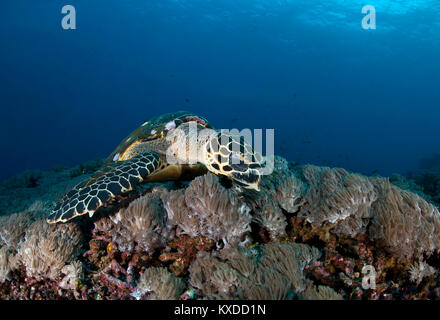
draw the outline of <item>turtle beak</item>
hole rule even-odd
[[[255,183],[253,184],[249,184],[245,186],[246,189],[250,189],[255,190],[259,192],[261,190],[259,186],[259,183]]]
[[[260,190],[259,184],[261,180],[261,177],[258,171],[253,169],[249,169],[246,173],[238,172],[233,172],[231,176],[234,181],[241,186],[246,189],[252,189],[257,191],[261,191]]]

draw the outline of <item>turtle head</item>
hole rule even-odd
[[[259,192],[260,188],[259,186],[261,179],[261,175],[264,163],[263,158],[260,154],[254,151],[250,144],[245,141],[243,137],[236,135],[227,134],[220,132],[211,138],[206,147],[206,159],[205,164],[210,171],[216,174],[220,174],[229,177],[236,184],[246,189],[253,189]]]

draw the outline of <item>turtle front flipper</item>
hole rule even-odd
[[[119,162],[107,165],[88,180],[79,184],[66,194],[48,217],[47,222],[50,223],[65,222],[81,215],[88,214],[92,216],[95,211],[105,203],[119,195],[132,190],[139,184],[143,182],[146,178],[157,170],[161,165],[161,159],[158,153],[153,151],[149,151],[137,155],[129,160]]]

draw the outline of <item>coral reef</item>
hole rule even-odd
[[[166,241],[173,239],[173,234],[167,224],[167,218],[161,201],[158,194],[148,194],[131,202],[127,208],[122,208],[115,214],[109,217],[99,220],[95,225],[95,232],[105,233],[112,238],[112,241],[116,243],[121,251],[135,251],[153,253],[156,248],[166,245]]]
[[[44,221],[38,220],[31,225],[26,231],[24,240],[18,248],[18,260],[25,266],[27,275],[35,278],[39,280],[46,278],[55,280],[60,278],[62,270],[67,264],[72,263],[77,256],[81,253],[82,240],[82,235],[80,230],[76,225],[72,223],[53,226],[48,224]]]
[[[399,174],[392,174],[389,178],[390,183],[400,188],[400,189],[415,193],[426,200],[431,200],[430,196],[424,193],[424,188],[416,183],[415,181]]]
[[[217,241],[222,240],[225,246],[234,246],[245,240],[243,237],[246,232],[250,231],[250,223],[252,218],[250,214],[250,208],[241,200],[236,192],[227,189],[220,184],[217,176],[210,173],[194,179],[185,191],[175,191],[168,194],[163,194],[162,197],[170,222],[178,226],[177,235],[186,234],[192,237],[202,236]]]
[[[334,234],[352,238],[368,233],[371,239],[376,240],[378,244],[397,258],[403,258],[420,257],[424,254],[428,256],[440,249],[440,235],[439,231],[440,219],[440,213],[436,207],[416,194],[399,188],[391,184],[388,179],[377,177],[367,177],[357,174],[350,173],[342,169],[336,169],[307,165],[300,168],[300,173],[308,185],[307,191],[304,196],[304,204],[298,212],[297,217],[304,218],[316,228],[325,227]]]
[[[101,164],[98,160],[71,169],[60,168],[23,174],[0,186],[0,299],[276,299],[301,299],[324,300],[347,299],[440,299],[440,214],[435,202],[440,195],[436,179],[414,174],[407,177],[392,175],[389,179],[376,176],[368,177],[342,169],[289,163],[284,158],[274,157],[274,173],[262,177],[259,192],[233,186],[226,180],[209,173],[187,181],[145,184],[105,205],[91,218],[83,216],[65,224],[48,225],[45,216],[65,190],[90,176]],[[375,270],[375,288],[363,288],[365,265]]]
[[[413,172],[409,172],[402,180],[407,181],[411,188],[402,188],[409,191],[414,192],[424,198],[432,201],[438,205],[440,205],[440,153],[436,153],[432,155],[421,159],[419,169]],[[397,186],[401,187],[400,185]]]
[[[143,294],[147,293],[147,299],[152,300],[175,300],[179,299],[185,289],[185,285],[184,281],[180,278],[176,277],[165,268],[161,267],[151,267],[146,269],[140,277],[139,282],[136,288]]]
[[[371,217],[370,207],[377,198],[373,185],[367,178],[357,174],[351,174],[343,169],[333,169],[325,167],[321,168],[315,166],[307,165],[302,169],[302,173],[309,186],[308,190],[305,196],[305,204],[298,213],[298,217],[304,217],[308,222],[319,226],[328,221],[333,224],[338,223],[338,227],[334,232],[353,237],[359,234],[365,233],[366,224],[365,220]]]
[[[65,265],[61,270],[61,273],[65,275],[59,283],[59,287],[63,289],[69,290],[74,290],[83,277],[83,267],[81,262],[77,260],[76,260],[69,264]]]
[[[372,207],[374,213],[374,217],[369,232],[371,239],[378,239],[383,246],[396,257],[402,258],[409,258],[415,255],[420,258],[424,254],[429,256],[435,251],[440,250],[440,213],[436,207],[415,194],[400,189],[390,184],[388,180],[377,178],[374,182],[378,191],[379,199]]]
[[[11,270],[11,268],[9,260],[10,253],[7,247],[1,247],[0,250],[0,283],[5,281],[5,280],[9,279],[9,275]]]
[[[167,248],[163,250],[162,254],[159,256],[159,260],[163,262],[173,262],[168,268],[177,276],[181,276],[185,274],[189,266],[191,261],[195,259],[199,251],[208,251],[212,249],[215,245],[213,240],[206,238],[201,237],[191,238],[187,235],[183,235],[176,238],[169,242]]]
[[[0,217],[0,246],[4,246],[13,249],[17,248],[21,241],[24,239],[25,233],[34,221],[32,211],[28,211],[14,214],[7,216]]]
[[[75,185],[89,177],[99,168],[99,164],[103,160],[96,160],[79,166],[75,168],[66,168],[56,167],[46,171],[28,171],[13,177],[6,181],[0,184],[0,216],[15,213],[26,211],[34,202],[38,201],[42,205],[41,210],[46,214],[48,214],[56,201]]]
[[[283,210],[292,213],[296,213],[303,204],[303,199],[306,187],[304,183],[296,177],[294,173],[289,170],[287,161],[280,157],[276,157],[273,160],[274,169],[272,174],[263,176],[261,181],[260,192],[245,190],[245,201],[250,207],[254,214],[253,220],[266,230],[269,234],[270,238],[275,241],[285,236],[287,223]]]
[[[314,285],[305,277],[304,270],[306,266],[316,261],[320,254],[317,249],[304,244],[285,243],[283,244],[268,244],[254,249],[244,248],[226,248],[220,251],[217,258],[213,253],[199,252],[197,259],[189,266],[190,276],[189,282],[197,294],[209,299],[246,299],[269,300],[292,299],[295,295],[302,297],[308,287]],[[324,290],[327,294],[327,298],[331,298],[331,294]],[[333,298],[341,296],[334,293]]]
[[[7,180],[3,183],[4,187],[13,189],[20,188],[34,188],[39,185],[39,181],[43,176],[43,172],[38,170],[33,170],[35,171],[26,171]]]
[[[307,288],[303,295],[304,299],[307,300],[342,300],[342,296],[340,295],[331,288],[330,287],[319,285],[321,286],[311,286]]]
[[[414,185],[415,184],[421,187],[424,197],[429,199],[434,202],[438,205],[440,205],[440,169],[436,170],[425,170],[414,172],[408,174],[408,179],[414,181]],[[414,190],[409,190],[412,191]]]
[[[424,278],[433,276],[437,273],[436,269],[431,266],[429,266],[426,262],[422,261],[416,261],[415,263],[411,265],[409,270],[410,276],[410,280],[416,284],[417,286],[421,283]]]

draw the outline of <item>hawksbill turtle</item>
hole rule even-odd
[[[214,130],[208,120],[189,112],[181,111],[162,115],[145,122],[122,141],[110,155],[101,169],[89,179],[77,185],[65,195],[52,211],[47,219],[48,223],[66,222],[78,216],[87,214],[91,217],[102,206],[118,196],[132,190],[141,183],[150,182],[167,181],[188,178],[202,174],[207,171],[230,178],[233,182],[244,188],[259,190],[259,184],[264,163],[264,158],[239,136],[235,136],[220,130]]]

